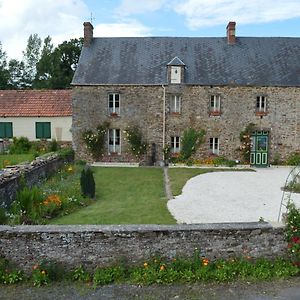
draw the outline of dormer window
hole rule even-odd
[[[174,57],[167,65],[168,69],[168,82],[172,84],[180,84],[184,82],[184,75],[185,65],[178,57]]]
[[[181,83],[181,67],[175,66],[171,66],[171,83],[175,83],[176,84]]]

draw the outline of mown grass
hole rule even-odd
[[[0,155],[0,169],[2,169],[8,165],[14,165],[18,164],[22,162],[28,161],[32,161],[34,159],[34,155],[32,154],[2,154],[4,155]]]
[[[167,209],[166,205],[167,201],[164,194],[163,177],[163,170],[160,168],[98,168],[93,168],[96,185],[96,198],[94,203],[69,215],[51,220],[51,224],[175,224],[175,221]]]

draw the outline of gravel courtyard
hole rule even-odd
[[[185,223],[189,224],[196,223],[242,222],[257,222],[261,218],[270,222],[277,222],[280,205],[283,193],[281,189],[284,186],[286,179],[292,168],[286,167],[273,167],[269,168],[254,169],[256,172],[247,171],[243,172],[235,172],[233,171],[208,173],[194,177],[187,182],[183,189],[182,194],[169,201],[167,207],[178,223]],[[300,204],[300,194],[291,194],[291,198],[297,205]]]

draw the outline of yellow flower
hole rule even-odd
[[[45,275],[46,273],[44,269],[43,271],[42,269],[41,274]]]
[[[146,262],[143,264],[145,269],[146,268],[148,267],[148,263]]]

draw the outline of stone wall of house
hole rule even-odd
[[[181,136],[184,130],[189,127],[206,129],[206,141],[196,155],[200,158],[209,156],[209,138],[214,137],[219,138],[221,155],[231,159],[239,159],[240,133],[251,123],[255,124],[256,129],[268,131],[270,136],[269,145],[270,163],[278,153],[284,160],[291,152],[299,151],[300,123],[300,98],[299,87],[259,87],[219,86],[167,85],[166,90],[166,142],[170,143],[170,137],[174,135]],[[106,120],[110,121],[112,128],[120,128],[122,132],[129,124],[135,124],[140,127],[149,144],[155,143],[157,148],[157,160],[162,159],[163,109],[164,90],[162,86],[92,86],[90,87],[74,87],[73,92],[73,143],[78,157],[91,160],[81,139],[82,133],[85,129],[94,128],[100,123]],[[111,92],[121,93],[121,112],[119,117],[108,117],[108,94]],[[210,95],[219,94],[221,98],[221,116],[211,116],[209,112]],[[170,114],[170,97],[174,93],[182,96],[181,114]],[[262,95],[267,97],[267,114],[263,116],[255,115],[256,105],[256,97]],[[114,160],[127,161],[133,159],[128,153],[127,144],[122,135],[122,156],[110,157],[105,154],[101,160]]]
[[[271,259],[287,255],[287,244],[284,237],[283,228],[274,228],[266,223],[226,223],[221,224],[175,225],[170,226],[164,225],[107,225],[59,226],[0,226],[0,257],[4,257],[26,271],[31,270],[33,265],[43,260],[48,260],[61,263],[67,268],[82,265],[88,268],[94,268],[98,266],[106,266],[122,260],[131,264],[135,264],[149,259],[154,255],[170,258],[177,256],[192,257],[197,248],[201,256],[206,257],[212,260],[217,258],[246,257],[256,258],[263,257]]]
[[[41,157],[37,158],[31,162],[9,167],[2,170],[0,170],[0,207],[9,207],[13,201],[19,188],[22,183],[21,177],[23,178],[26,185],[30,187],[37,184],[42,181],[49,176],[53,174],[60,168],[61,168],[66,161],[70,161],[74,158],[70,157],[65,159],[58,157],[57,153],[49,156]]]

